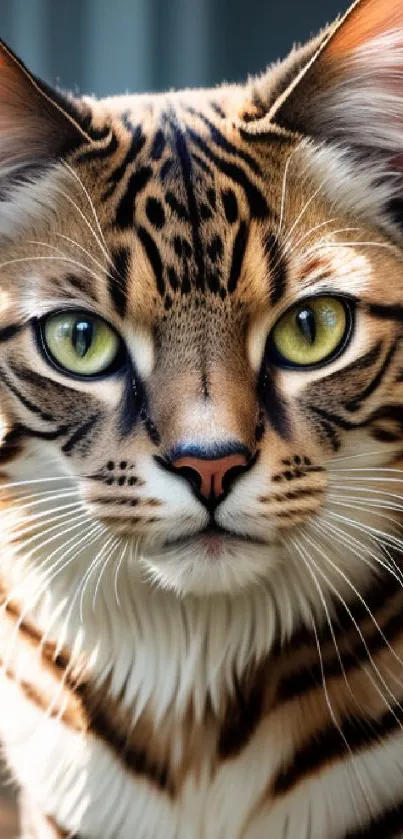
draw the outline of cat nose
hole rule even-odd
[[[237,477],[248,468],[249,459],[244,452],[233,452],[223,456],[209,458],[205,457],[186,455],[176,458],[170,466],[188,481],[197,495],[211,502],[219,500],[230,488]]]

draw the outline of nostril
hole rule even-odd
[[[222,478],[222,486],[223,494],[227,494],[230,489],[232,485],[241,474],[248,470],[248,464],[244,463],[246,464],[240,465],[236,465],[232,467],[226,471]]]
[[[199,494],[201,489],[202,483],[202,477],[200,473],[195,469],[188,466],[181,466],[176,468],[176,472],[185,479],[187,480],[197,494]]]

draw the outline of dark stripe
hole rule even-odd
[[[144,227],[138,227],[137,232],[138,236],[143,246],[153,271],[155,278],[158,291],[161,296],[163,296],[165,292],[165,285],[163,273],[163,266],[159,250],[152,237]]]
[[[173,132],[175,147],[179,162],[186,194],[187,204],[187,209],[192,232],[192,241],[196,272],[195,281],[196,288],[204,288],[204,282],[203,248],[200,233],[200,216],[192,182],[192,163],[185,136],[179,125],[173,110],[169,112],[169,123]]]
[[[189,134],[194,142],[202,151],[208,159],[212,161],[217,168],[228,177],[243,188],[247,199],[252,217],[257,218],[274,218],[274,211],[269,207],[263,194],[248,177],[246,173],[241,167],[234,163],[228,161],[215,154],[206,142],[193,130],[189,128]]]
[[[403,833],[403,803],[397,801],[394,806],[385,810],[380,814],[371,818],[369,823],[347,833],[342,839],[399,839]]]
[[[370,314],[378,318],[383,319],[395,321],[403,324],[403,306],[396,304],[380,304],[370,304],[368,307]]]
[[[21,454],[23,434],[19,425],[16,426],[6,433],[0,441],[0,466],[3,466],[13,460]]]
[[[325,766],[338,760],[346,758],[349,754],[346,750],[346,740],[353,754],[369,749],[401,728],[401,724],[403,717],[402,709],[398,703],[391,710],[387,710],[376,719],[363,717],[349,718],[345,719],[340,726],[340,730],[331,724],[325,729],[315,732],[311,739],[294,753],[291,763],[277,774],[273,782],[272,789],[274,795],[283,795],[311,775],[316,773]]]
[[[113,266],[109,273],[108,280],[108,290],[117,312],[122,319],[126,315],[127,300],[128,272],[130,261],[130,254],[128,248],[122,247],[113,250],[111,255]]]
[[[233,249],[230,273],[228,283],[228,292],[231,293],[235,291],[240,276],[248,240],[248,234],[246,224],[243,220],[241,222],[235,238]]]
[[[117,207],[115,221],[117,226],[123,229],[133,226],[134,221],[135,207],[136,200],[138,196],[146,187],[152,176],[152,170],[150,166],[140,168],[130,176],[128,183]]]
[[[210,104],[211,108],[220,118],[224,119],[226,118],[226,114],[222,107],[216,102],[211,100]]]
[[[166,146],[166,142],[164,134],[162,130],[158,129],[155,135],[151,150],[151,158],[156,161],[160,160]]]
[[[109,745],[121,763],[136,774],[142,776],[151,781],[161,790],[171,796],[175,795],[174,783],[170,775],[169,768],[166,764],[158,762],[149,757],[145,748],[137,748],[129,743],[131,733],[129,725],[123,732],[116,724],[116,716],[113,710],[110,714],[102,707],[99,700],[95,705],[91,695],[91,687],[84,684],[77,687],[77,693],[81,697],[89,718],[89,731],[96,735]]]
[[[56,422],[55,418],[50,413],[42,411],[42,409],[31,401],[26,398],[10,380],[4,370],[0,370],[0,378],[4,383],[8,390],[16,396],[23,406],[46,422]]]
[[[340,449],[341,443],[339,437],[337,433],[330,423],[325,420],[321,420],[320,426],[327,441],[328,441],[334,452],[336,452]]]
[[[184,221],[188,221],[189,219],[187,210],[184,204],[178,200],[174,194],[170,191],[168,191],[165,197],[168,205],[178,218],[179,220]]]
[[[132,138],[128,149],[121,164],[114,169],[113,169],[108,178],[109,187],[104,194],[104,198],[110,197],[114,191],[117,185],[121,180],[130,164],[134,163],[139,154],[145,145],[146,139],[142,132],[141,126],[138,126],[134,129]]]
[[[278,304],[286,292],[287,288],[287,264],[285,255],[277,238],[273,233],[268,233],[264,238],[264,247],[267,258],[268,266],[268,271],[270,279],[270,290],[269,295],[270,303],[273,307]]]
[[[98,146],[94,145],[78,154],[76,158],[77,162],[81,163],[101,160],[113,154],[118,149],[118,141],[116,135],[112,129],[110,137],[106,145]]]
[[[235,145],[228,140],[211,120],[203,113],[198,111],[191,106],[187,106],[185,110],[202,121],[210,130],[211,138],[217,147],[229,154],[236,156],[249,166],[250,169],[258,176],[262,176],[261,168],[257,162],[252,156]]]
[[[267,690],[267,672],[265,666],[258,668],[256,673],[243,677],[242,683],[235,677],[233,683],[233,690],[226,711],[224,719],[220,727],[217,749],[218,755],[221,759],[233,758],[242,751],[255,731],[264,711],[264,697]]]
[[[322,684],[322,670],[319,662],[308,667],[296,670],[284,677],[278,685],[276,697],[276,704],[283,704],[287,701],[292,701],[312,690],[316,690]],[[373,657],[380,653],[386,648],[386,642],[374,624],[371,634],[366,633],[365,640],[366,647],[360,638],[355,642],[352,638],[348,652],[340,653],[345,674],[356,669],[362,669],[363,665],[368,662],[368,666],[372,667],[369,656]],[[395,613],[381,625],[382,632],[389,644],[393,645],[393,641],[400,636],[402,631],[401,604]],[[341,666],[337,652],[332,649],[332,653],[327,655],[323,663],[326,680],[341,675]],[[348,624],[354,630],[354,624],[346,611],[341,620],[337,617],[334,621],[334,634],[337,640],[343,632],[348,632]],[[321,643],[335,644],[330,636],[330,628],[326,626],[326,631],[322,632]],[[363,614],[358,615],[354,609],[354,618],[357,624],[364,619],[370,620],[369,613],[362,607]],[[341,607],[337,604],[339,616]]]
[[[343,404],[345,409],[352,412],[359,410],[362,406],[362,402],[374,393],[374,392],[382,382],[385,375],[389,368],[391,362],[399,345],[396,341],[392,346],[387,354],[381,367],[377,373],[359,396],[355,397],[355,399]]]
[[[291,430],[290,423],[286,408],[286,404],[279,394],[272,373],[264,366],[261,373],[258,388],[261,403],[265,411],[266,417],[271,425],[281,438],[286,440],[290,439]]]
[[[0,343],[9,341],[10,340],[20,333],[23,328],[23,325],[12,324],[8,326],[0,329]]]
[[[59,426],[57,429],[50,431],[43,431],[32,429],[25,425],[20,424],[20,427],[24,435],[24,436],[46,440],[53,441],[59,438],[70,431],[70,426],[66,425]]]
[[[68,440],[63,444],[62,448],[63,454],[71,454],[75,447],[84,440],[100,418],[101,418],[99,412],[91,417],[85,423],[78,427]]]
[[[65,396],[68,385],[63,386],[42,375],[35,372],[31,369],[15,364],[10,364],[9,366],[15,377],[22,381],[27,382],[43,392],[45,390],[51,390],[53,395],[57,393],[60,397]]]

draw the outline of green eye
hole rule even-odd
[[[84,312],[66,311],[46,317],[41,324],[41,337],[47,354],[54,363],[65,371],[79,377],[97,377],[113,369],[121,349],[121,343],[118,336],[110,326],[100,318],[89,313]]]
[[[326,363],[336,356],[345,346],[351,330],[351,311],[347,304],[339,299],[325,296],[307,299],[285,313],[275,326],[271,336],[271,345],[278,363],[284,366],[301,367],[310,367]]]

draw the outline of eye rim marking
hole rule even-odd
[[[127,368],[128,352],[125,341],[113,325],[99,314],[84,308],[62,308],[54,310],[39,318],[32,318],[31,323],[37,348],[43,358],[50,367],[63,376],[75,381],[84,382],[93,382],[102,381],[113,376],[123,375]],[[100,321],[108,327],[118,340],[117,352],[111,363],[102,371],[92,374],[81,374],[70,370],[62,365],[51,352],[45,336],[45,328],[47,321],[61,315],[67,315],[86,318]]]
[[[267,339],[264,354],[265,361],[278,369],[300,372],[307,372],[324,368],[338,359],[348,347],[355,333],[357,314],[357,301],[347,295],[339,294],[334,294],[321,290],[320,292],[302,298],[287,308],[276,321],[272,327]],[[279,323],[293,310],[305,305],[309,306],[310,301],[320,300],[325,298],[334,300],[340,303],[343,307],[346,323],[342,338],[331,353],[316,362],[305,364],[288,360],[276,347],[273,340],[274,332]]]

